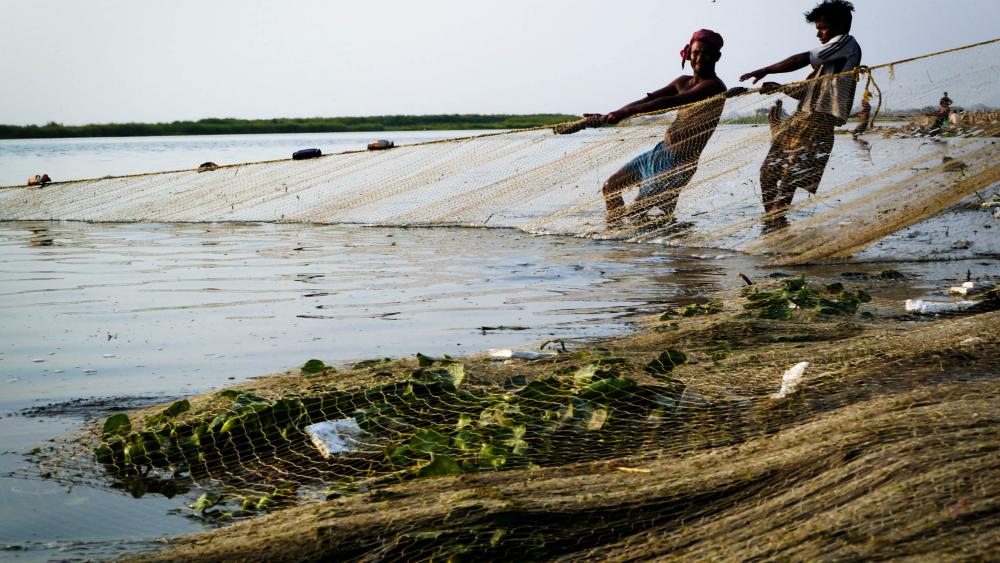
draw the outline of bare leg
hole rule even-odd
[[[624,190],[640,182],[640,179],[635,177],[629,170],[622,168],[613,174],[605,183],[602,188],[607,210],[607,228],[613,230],[620,229],[624,226],[625,204],[621,195]]]

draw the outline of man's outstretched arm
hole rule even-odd
[[[724,92],[724,88],[721,82],[717,80],[707,80],[700,83],[682,93],[654,95],[669,90],[673,83],[667,87],[651,94],[645,98],[627,105],[606,115],[604,120],[609,123],[615,123],[631,116],[675,107],[703,100]],[[675,87],[672,92],[677,92]]]
[[[787,58],[779,62],[756,70],[745,74],[740,77],[741,82],[753,78],[754,85],[761,79],[769,74],[784,73],[796,71],[810,65],[810,56],[809,52],[803,52]]]

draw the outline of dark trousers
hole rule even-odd
[[[841,121],[832,115],[818,112],[796,112],[775,136],[767,156],[760,170],[762,201],[765,212],[765,226],[778,227],[788,224],[784,215],[791,203],[796,189],[801,188],[815,194],[817,190],[834,145],[834,129]]]

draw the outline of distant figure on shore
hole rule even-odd
[[[32,186],[43,187],[47,184],[51,182],[50,177],[46,174],[42,174],[31,177],[27,180],[27,186]]]
[[[853,4],[844,0],[825,0],[805,15],[806,21],[815,25],[821,46],[743,75],[740,80],[753,79],[753,84],[770,74],[792,72],[811,65],[814,69],[807,84],[788,88],[774,82],[764,82],[761,93],[782,92],[799,100],[798,108],[774,140],[760,171],[764,216],[764,232],[768,233],[787,227],[786,213],[797,187],[816,193],[834,145],[834,128],[845,123],[851,112],[857,81],[847,73],[860,65],[862,53],[860,45],[849,33],[852,23]]]
[[[945,91],[942,98],[939,101],[939,111],[943,113],[949,113],[952,105],[953,101],[949,96],[947,91]]]
[[[949,117],[951,108],[953,101],[949,96],[947,91],[945,91],[942,98],[939,101],[939,107],[933,123],[930,129],[930,134],[935,135],[940,133],[945,123],[949,121]]]
[[[680,53],[683,68],[687,61],[691,61],[694,75],[682,75],[662,88],[607,114],[584,114],[584,118],[593,126],[616,123],[631,116],[675,107],[711,99],[712,101],[681,110],[666,132],[663,140],[652,149],[631,160],[609,178],[602,187],[607,210],[607,227],[612,230],[624,228],[627,221],[645,223],[648,210],[657,207],[664,213],[660,224],[668,228],[673,224],[673,215],[679,193],[688,183],[696,172],[698,161],[702,152],[717,126],[723,110],[726,86],[716,74],[715,70],[724,42],[721,35],[711,30],[703,29],[694,33],[690,41]],[[638,185],[639,193],[632,206],[625,206],[622,194],[625,190]],[[747,89],[733,90],[733,96]]]

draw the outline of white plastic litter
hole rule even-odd
[[[304,427],[305,432],[309,435],[312,442],[322,455],[327,458],[337,454],[353,452],[358,450],[365,432],[359,426],[353,417],[331,421],[320,422]]]
[[[778,392],[771,397],[781,399],[795,392],[798,385],[801,381],[805,370],[810,364],[810,362],[800,362],[785,371],[782,377],[782,383]]]
[[[960,286],[950,287],[949,292],[953,294],[964,295],[972,295],[993,289],[995,285],[987,282],[965,282]]]
[[[490,358],[503,359],[518,359],[535,360],[552,357],[558,354],[555,352],[539,352],[519,351],[508,349],[494,349],[489,351]]]
[[[920,300],[921,299],[907,299],[905,303],[905,308],[907,312],[921,314],[933,314],[953,312],[959,312],[970,308],[978,304],[973,301],[941,302]]]

